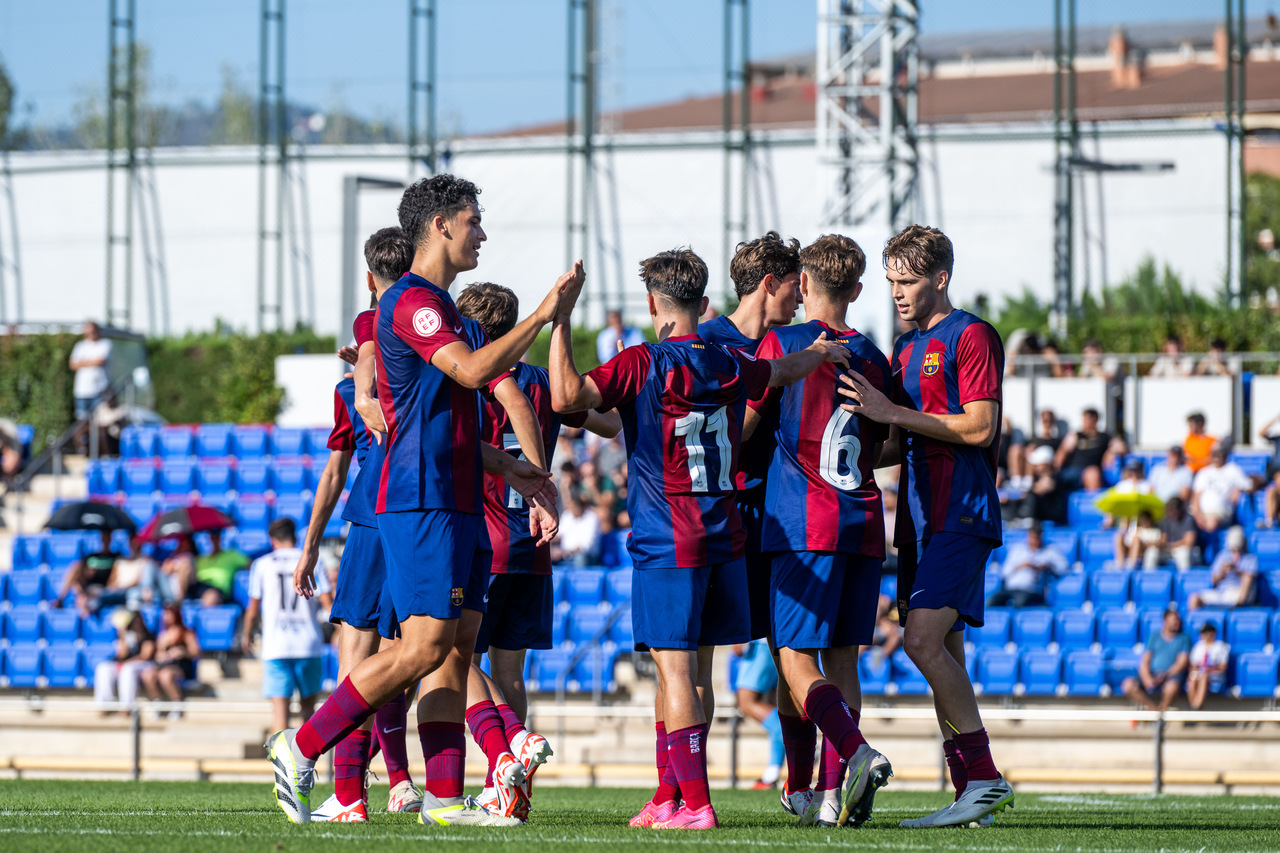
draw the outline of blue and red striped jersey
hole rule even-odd
[[[767,477],[761,543],[763,551],[831,551],[883,558],[886,552],[882,497],[873,472],[877,446],[887,438],[888,427],[839,408],[848,399],[838,394],[838,366],[827,361],[807,377],[787,387],[770,389],[762,400],[749,404],[763,414],[776,409],[774,449]],[[757,351],[758,358],[774,359],[806,349],[825,331],[829,339],[842,341],[848,351],[850,366],[883,392],[889,393],[890,373],[888,361],[881,351],[857,330],[841,333],[818,321],[770,330]]]
[[[440,509],[476,514],[482,513],[481,485],[483,476],[480,449],[480,395],[456,382],[429,362],[437,349],[460,340],[476,350],[475,329],[469,330],[449,294],[421,277],[408,272],[381,296],[377,313],[377,384],[379,401],[388,430],[387,447],[376,506],[377,512]]]
[[[739,449],[739,472],[737,478],[738,502],[756,507],[762,507],[765,499],[764,481],[773,451],[773,436],[772,429],[756,429],[752,437]],[[760,340],[747,337],[723,314],[699,325],[699,336],[708,342],[722,345],[730,349],[756,356]]]
[[[529,510],[522,496],[508,485],[503,477],[486,472],[484,486],[485,517],[493,550],[492,574],[552,574],[549,543],[538,547],[529,532]],[[558,414],[552,408],[548,373],[546,369],[521,362],[516,364],[504,375],[512,378],[531,403],[541,428],[544,451],[550,457],[562,423],[578,428],[586,421],[587,413]],[[482,440],[525,458],[506,411],[499,402],[488,400],[485,406]]]
[[[910,541],[922,541],[941,531],[965,533],[997,540],[1001,539],[1001,518],[996,486],[998,437],[987,447],[975,447],[938,440],[900,429],[900,446],[903,461],[895,541],[900,546]],[[961,414],[966,403],[989,398],[1002,406],[1003,344],[994,327],[969,312],[956,309],[927,331],[913,330],[902,335],[895,345],[893,359],[896,403],[919,411],[936,414]],[[995,423],[1001,423],[999,407]]]
[[[363,420],[355,408],[355,385],[353,379],[345,378],[338,385],[335,393],[341,396],[345,411],[345,418],[354,431],[354,452],[358,469],[341,516],[343,520],[369,527],[375,527],[377,523],[375,510],[386,443],[378,443],[367,430]],[[374,340],[376,310],[366,310],[357,315],[352,327],[357,348],[366,342]],[[330,448],[334,449],[331,438]]]
[[[617,407],[622,420],[629,460],[627,504],[632,526],[629,548],[636,564],[646,568],[691,568],[728,562],[743,556],[745,534],[735,504],[738,449],[747,400],[762,396],[772,373],[768,364],[689,334],[629,348],[588,374],[602,394],[601,410]]]

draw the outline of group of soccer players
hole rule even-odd
[[[308,722],[268,739],[278,803],[291,820],[366,821],[364,778],[371,753],[380,743],[392,778],[391,811],[417,811],[421,824],[519,825],[529,814],[532,776],[552,753],[546,739],[525,729],[524,652],[551,646],[550,543],[558,524],[547,458],[562,423],[611,436],[623,431],[627,451],[633,626],[637,648],[651,652],[657,668],[657,791],[630,823],[660,829],[710,829],[719,825],[708,791],[706,756],[714,647],[767,637],[781,673],[778,703],[789,772],[781,804],[803,824],[862,825],[893,769],[859,732],[858,647],[872,641],[885,539],[877,467],[902,464],[897,531],[904,646],[931,686],[956,797],[947,807],[903,826],[986,824],[1014,798],[994,764],[964,663],[963,625],[982,625],[984,563],[1001,536],[994,476],[1004,350],[993,327],[949,303],[952,243],[938,230],[914,225],[891,238],[882,252],[890,289],[907,331],[888,359],[846,320],[862,289],[866,255],[848,236],[826,235],[804,248],[773,233],[739,245],[730,269],[740,303],[734,314],[698,324],[708,305],[706,263],[688,248],[662,252],[640,263],[658,343],[632,346],[584,376],[574,364],[571,324],[586,273],[578,262],[522,322],[514,293],[498,284],[471,285],[454,301],[448,290],[459,273],[476,268],[484,235],[476,186],[452,175],[437,175],[408,187],[399,205],[400,228],[376,232],[364,246],[375,307],[357,318],[354,375],[337,386],[331,452],[294,580],[298,594],[312,595],[319,535],[341,492],[353,452],[361,464],[343,516],[351,523],[330,618],[339,624],[340,685]],[[420,791],[408,776],[404,734],[408,694],[415,690],[426,777]],[[467,726],[490,763],[482,796],[463,796],[463,760]],[[334,748],[336,794],[314,812],[309,805],[316,759]],[[519,361],[546,324],[552,324],[549,371]],[[802,303],[808,322],[789,326]],[[816,778],[817,731],[824,739]],[[488,651],[490,675],[475,663]]]

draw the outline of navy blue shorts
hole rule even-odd
[[[477,637],[475,649],[476,654],[484,653],[491,647],[505,650],[552,649],[553,593],[553,576],[518,573],[503,573],[490,575],[487,607]]]
[[[745,562],[740,558],[731,562],[694,568],[633,568],[632,606],[633,631],[637,649],[670,649],[695,650],[699,647],[743,643],[750,640],[750,621]]]
[[[739,503],[737,507],[746,533],[745,555],[750,621],[750,636],[752,640],[771,637],[771,556],[761,551],[762,508],[745,503]]]
[[[352,522],[342,552],[334,598],[330,614],[330,622],[343,623],[362,629],[378,627],[381,599],[386,576],[386,565],[378,529]]]
[[[984,585],[986,564],[992,551],[999,543],[995,540],[959,533],[943,531],[924,541],[899,545],[897,594],[900,623],[904,625],[910,608],[931,609],[954,608],[960,616],[952,630],[962,630],[965,624],[980,628],[984,622]]]
[[[871,644],[873,640],[883,560],[879,558],[836,552],[781,552],[772,554],[772,581],[771,585],[773,638],[778,648],[822,649]]]
[[[492,558],[484,515],[434,509],[430,510],[382,513],[377,518],[386,564],[389,598],[397,622],[419,614],[442,619],[460,618],[463,608],[484,612]]]

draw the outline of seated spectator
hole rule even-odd
[[[1191,647],[1190,638],[1184,633],[1182,620],[1176,608],[1171,605],[1166,611],[1161,629],[1153,632],[1147,640],[1145,650],[1140,661],[1138,677],[1127,677],[1122,684],[1122,691],[1130,700],[1151,710],[1164,711],[1170,707],[1180,692],[1187,672]]]
[[[206,606],[214,606],[219,605],[232,598],[234,579],[236,572],[249,567],[250,561],[246,555],[236,550],[223,550],[220,530],[214,530],[209,533],[212,546],[210,554],[195,558],[195,583],[187,588],[185,598],[198,599]]]
[[[91,613],[106,607],[126,605],[136,608],[142,604],[165,602],[169,598],[166,584],[162,582],[159,568],[155,561],[141,551],[142,542],[135,536],[130,539],[130,552],[128,557],[120,557],[116,559],[104,586],[89,588],[87,608]]]
[[[1213,437],[1207,434],[1205,416],[1199,412],[1195,412],[1187,416],[1188,434],[1183,443],[1187,465],[1194,474],[1202,468],[1209,464],[1209,458],[1213,447],[1217,442]]]
[[[1119,374],[1119,361],[1114,357],[1105,357],[1103,349],[1099,341],[1090,338],[1082,347],[1082,359],[1076,375],[1083,378],[1101,378],[1109,382],[1115,380]]]
[[[1098,428],[1100,416],[1096,409],[1087,408],[1082,411],[1081,429],[1068,434],[1058,448],[1055,459],[1055,468],[1059,471],[1062,482],[1070,490],[1080,489],[1095,490],[1104,488],[1103,469],[1109,467],[1115,460],[1117,448],[1112,445],[1112,436]]]
[[[1199,710],[1209,692],[1220,693],[1225,685],[1227,666],[1230,654],[1230,646],[1217,638],[1217,629],[1213,623],[1207,622],[1200,628],[1200,638],[1190,652],[1186,691],[1190,707],[1194,710]]]
[[[159,701],[163,697],[173,702],[180,702],[183,698],[183,682],[196,678],[196,663],[200,654],[200,648],[194,631],[185,625],[180,605],[170,604],[165,607],[162,613],[163,624],[155,643],[154,667],[141,672],[141,681],[148,695],[153,701]],[[179,719],[182,715],[181,711],[175,710],[168,714],[169,719]],[[155,712],[152,719],[161,719],[161,712]]]
[[[1173,378],[1191,376],[1194,371],[1195,365],[1193,357],[1183,355],[1181,338],[1175,334],[1170,334],[1166,338],[1163,348],[1163,354],[1156,359],[1148,375],[1157,378]]]
[[[1143,461],[1134,457],[1126,462],[1121,471],[1121,480],[1111,489],[1116,493],[1129,493],[1152,494],[1152,488],[1145,478]],[[1117,525],[1115,519],[1110,514],[1104,517],[1103,527],[1110,527],[1117,526],[1122,532],[1131,526],[1128,519]]]
[[[1196,367],[1195,374],[1202,376],[1206,375],[1219,376],[1233,376],[1234,372],[1226,357],[1227,343],[1221,338],[1214,338],[1210,343],[1209,351],[1201,359]]]
[[[1146,476],[1154,494],[1166,503],[1172,498],[1177,497],[1185,501],[1190,499],[1194,473],[1186,463],[1185,452],[1180,445],[1172,445],[1169,450],[1165,460],[1155,464]]]
[[[785,754],[781,723],[775,701],[778,684],[778,673],[767,641],[760,639],[732,647],[733,654],[742,660],[737,669],[736,685],[737,707],[744,716],[760,724],[770,737],[770,759],[758,781],[752,786],[754,790],[771,789],[777,787]]]
[[[130,408],[118,399],[114,392],[108,391],[100,402],[94,407],[91,418],[92,426],[86,425],[86,430],[92,428],[98,430],[98,446],[100,455],[119,456],[121,435],[125,426],[129,425]]]
[[[615,483],[619,482],[619,475],[626,463],[627,455],[622,433],[612,438],[601,442],[595,458],[597,470],[603,476],[611,478]]]
[[[1033,435],[1028,443],[1030,449],[1041,446],[1047,446],[1052,450],[1056,452],[1062,442],[1065,431],[1061,422],[1057,417],[1054,411],[1046,408],[1040,410],[1037,425],[1033,431]]]
[[[1255,597],[1258,568],[1257,556],[1247,552],[1247,541],[1243,527],[1235,526],[1227,531],[1225,547],[1214,560],[1211,577],[1212,587],[1192,594],[1189,598],[1188,605],[1190,609],[1212,606],[1230,608],[1250,605]]]
[[[53,603],[54,608],[63,607],[68,596],[72,594],[76,595],[76,606],[81,616],[86,616],[96,608],[96,601],[108,586],[116,561],[122,556],[111,548],[112,532],[104,529],[101,533],[101,549],[70,565],[64,577],[61,591]]]
[[[1016,488],[1025,488],[1026,465],[1025,460],[1026,438],[1023,432],[1014,426],[1010,418],[1006,415],[1002,420],[1002,427],[997,462],[998,485],[1002,485],[1006,482]]]
[[[870,653],[881,658],[888,657],[902,645],[902,631],[898,616],[897,602],[882,593],[878,598],[876,622],[873,635],[873,644],[861,648],[860,653]]]
[[[561,491],[565,510],[560,517],[559,531],[556,539],[552,544],[552,559],[556,562],[571,561],[578,567],[598,565],[600,554],[600,538],[599,519],[596,513],[587,509],[579,498],[571,492]]]
[[[1140,564],[1146,566],[1149,562],[1154,565],[1158,559],[1161,530],[1155,523],[1150,512],[1142,511],[1133,524],[1127,524],[1117,531],[1115,549],[1117,567],[1126,570],[1135,568]]]
[[[1034,520],[1029,528],[1026,543],[1018,542],[1009,546],[1007,557],[1002,567],[1002,586],[988,598],[986,605],[993,607],[1012,606],[1016,607],[1041,606],[1046,603],[1045,593],[1049,581],[1066,573],[1069,567],[1066,557],[1053,545],[1044,543],[1041,523]]]
[[[1053,339],[1049,339],[1043,343],[1040,355],[1043,361],[1043,368],[1045,375],[1051,378],[1062,378],[1071,376],[1070,368],[1062,362],[1058,345]]]
[[[1197,524],[1204,531],[1211,532],[1235,523],[1237,505],[1241,495],[1250,492],[1253,487],[1252,481],[1236,463],[1228,461],[1228,447],[1222,443],[1216,443],[1211,451],[1209,464],[1197,472],[1193,480],[1191,510]]]
[[[175,548],[160,564],[161,582],[167,600],[182,600],[187,598],[187,593],[195,581],[197,552],[192,536],[179,536]]]
[[[1002,514],[1007,520],[1026,519],[1051,522],[1055,524],[1065,524],[1067,519],[1067,499],[1069,491],[1060,481],[1053,467],[1053,451],[1045,445],[1034,449],[1027,456],[1030,472],[1031,483],[1025,494],[1016,500],[1011,500],[1002,506]]]
[[[154,666],[155,640],[138,611],[122,608],[112,612],[111,621],[117,632],[116,652],[113,658],[97,664],[94,675],[94,700],[100,704],[114,703],[118,694],[119,702],[128,705],[136,701],[139,681],[143,673]],[[103,710],[102,715],[106,716],[113,712]]]
[[[1160,538],[1154,551],[1150,549],[1144,554],[1144,568],[1152,568],[1172,562],[1179,571],[1186,571],[1190,566],[1199,564],[1201,557],[1199,543],[1200,531],[1191,515],[1187,511],[1185,502],[1179,497],[1172,497],[1166,503],[1164,517],[1160,524]]]

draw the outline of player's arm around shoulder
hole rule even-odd
[[[768,358],[767,362],[771,368],[771,375],[768,383],[769,387],[780,387],[792,384],[807,376],[824,363],[830,362],[847,367],[849,358],[848,351],[842,342],[828,339],[824,330],[815,341],[803,350],[776,358]]]

